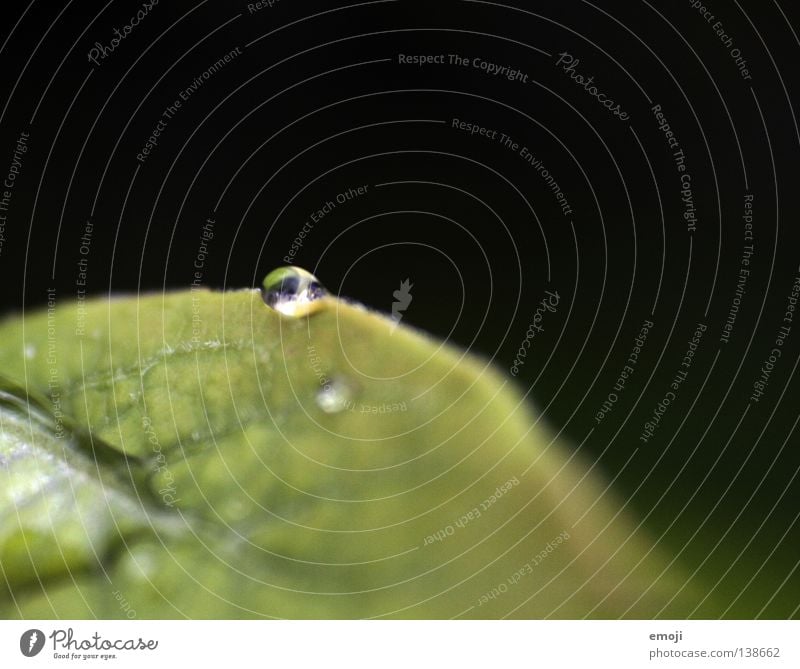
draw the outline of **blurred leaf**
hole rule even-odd
[[[4,471],[0,491],[0,561],[4,578],[14,584],[24,585],[96,566],[121,537],[149,531],[153,522],[165,530],[172,524],[149,500],[138,498],[137,490],[117,474],[127,472],[134,478],[143,474],[140,465],[76,429],[59,410],[49,411],[44,402],[30,397],[21,388],[0,379],[0,467]]]
[[[629,517],[598,474],[533,415],[518,389],[489,364],[360,307],[334,298],[312,318],[285,318],[264,305],[258,291],[193,291],[82,302],[51,302],[47,310],[0,324],[0,370],[29,391],[42,393],[51,414],[54,402],[83,436],[57,437],[48,421],[32,426],[19,406],[0,404],[2,476],[0,555],[9,593],[0,597],[0,615],[7,617],[262,617],[611,617],[684,617],[695,605],[691,585]]]

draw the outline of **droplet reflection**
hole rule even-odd
[[[320,282],[314,275],[299,267],[289,266],[274,270],[266,276],[262,284],[262,298],[266,304],[285,316],[294,317],[300,317],[312,314],[320,310],[327,292]]]
[[[316,402],[319,408],[326,413],[330,414],[334,414],[353,407],[353,390],[352,385],[342,379],[334,379],[327,382],[318,392],[316,396]]]

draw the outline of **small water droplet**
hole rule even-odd
[[[288,266],[275,270],[267,275],[262,284],[261,290],[263,299],[266,304],[280,313],[290,317],[299,317],[309,315],[319,310],[324,302],[323,298],[327,295],[326,290],[315,276],[299,267]]]
[[[342,411],[353,407],[353,386],[343,379],[328,380],[323,387],[317,393],[316,398],[316,402],[319,408],[326,413],[331,414],[338,413]]]

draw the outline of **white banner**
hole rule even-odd
[[[568,666],[630,668],[653,667],[800,667],[799,645],[800,623],[793,621],[439,621],[136,621],[8,621],[0,623],[0,667],[98,666],[121,667],[186,667],[198,662],[203,667],[279,666],[368,669],[447,667],[466,668]]]

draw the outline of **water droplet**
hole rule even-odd
[[[262,296],[265,303],[282,314],[291,317],[299,317],[313,314],[321,308],[327,293],[325,289],[316,277],[310,273],[298,267],[289,266],[277,269],[267,275],[262,284]]]
[[[323,387],[317,393],[316,398],[316,402],[319,408],[326,413],[331,414],[338,413],[354,406],[352,399],[354,391],[352,385],[342,379],[328,380]]]

